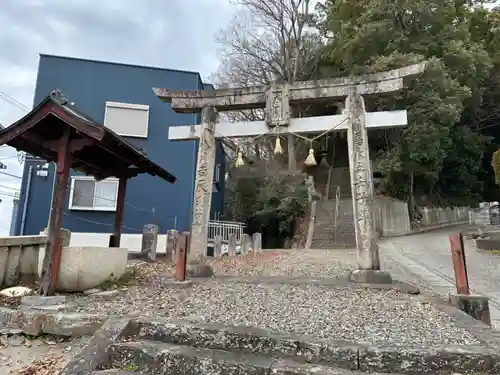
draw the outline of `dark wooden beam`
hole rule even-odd
[[[40,288],[40,294],[44,296],[54,295],[56,289],[59,271],[62,250],[61,231],[62,219],[71,163],[71,153],[69,153],[71,129],[67,126],[59,142],[56,177],[53,189],[53,196],[49,222],[45,258],[43,263],[42,278],[42,282]]]
[[[111,241],[110,240],[110,245],[114,245],[111,247],[120,247],[121,237],[121,231],[123,219],[125,200],[126,192],[127,178],[122,176],[119,180],[117,199],[114,226],[113,237]]]
[[[24,133],[34,126],[44,118],[50,113],[50,107],[46,106],[39,111],[35,113],[28,121],[24,122],[18,122],[14,124],[3,130],[1,135],[0,133],[0,145],[6,144],[13,139]]]
[[[85,134],[87,137],[97,139],[95,140],[101,141],[104,137],[106,131],[103,127],[96,124],[90,122],[84,119],[80,119],[78,115],[70,112],[71,108],[66,109],[56,103],[52,103],[51,112],[57,117],[67,124],[71,125],[72,127]]]

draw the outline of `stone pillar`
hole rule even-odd
[[[236,235],[232,234],[229,235],[228,248],[228,254],[231,258],[232,257],[236,256]]]
[[[177,230],[173,229],[167,231],[166,250],[166,258],[168,262],[175,262],[175,252],[177,244],[179,234]]]
[[[216,235],[214,239],[214,257],[220,257],[222,254],[222,236],[220,235]]]
[[[248,252],[252,251],[252,240],[249,234],[242,234],[241,241],[241,253],[244,254],[248,253]]]
[[[189,261],[200,261],[205,257],[207,250],[208,225],[210,218],[210,210],[216,149],[215,140],[215,126],[217,118],[217,112],[213,107],[207,106],[202,111],[202,118],[201,131],[199,143],[194,195],[193,210],[190,247],[188,255]]]
[[[466,295],[460,294],[458,295],[450,295],[449,298],[450,303],[459,309],[463,311],[475,319],[479,320],[488,325],[491,326],[491,319],[490,314],[489,301],[488,297],[484,296],[474,295]]]
[[[262,237],[261,233],[254,233],[253,236],[253,250],[254,252],[258,252],[262,250]]]
[[[71,232],[69,229],[61,228],[61,242],[63,247],[69,247],[70,245],[71,236]]]
[[[142,242],[141,253],[141,257],[145,258],[149,261],[155,261],[156,259],[157,242],[157,238],[159,230],[159,226],[152,224],[146,224],[143,229]]]
[[[380,267],[378,246],[376,242],[376,227],[374,217],[374,201],[370,160],[369,155],[368,137],[366,127],[366,111],[363,97],[354,91],[346,97],[346,113],[350,118],[348,129],[348,139],[349,159],[353,204],[354,222],[356,238],[358,270],[354,271],[351,276],[352,281],[376,283],[388,283],[393,282],[389,274],[380,272]],[[364,272],[366,271],[377,271],[375,272]]]

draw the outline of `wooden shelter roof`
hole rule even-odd
[[[110,177],[134,177],[142,173],[157,176],[171,183],[176,182],[176,177],[147,158],[145,153],[125,140],[113,131],[79,111],[63,96],[59,90],[52,90],[48,96],[32,111],[12,125],[0,131],[0,145],[6,144],[17,149],[51,162],[57,160],[59,141],[65,131],[69,126],[71,133],[71,139],[74,144],[79,143],[81,147],[76,147],[71,157],[71,168],[102,179]]]

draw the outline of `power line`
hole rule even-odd
[[[6,102],[21,110],[28,112],[30,112],[30,109],[25,105],[4,92],[0,92],[0,97]]]
[[[3,174],[11,177],[21,179],[22,181],[22,177],[12,174],[2,171],[0,171],[0,174]]]
[[[8,159],[17,158],[17,154],[15,155],[13,155],[0,158],[0,160],[6,160]]]
[[[19,192],[21,190],[18,188],[11,187],[4,185],[0,185],[0,188],[4,188],[14,190]]]
[[[19,195],[14,194],[10,194],[10,192],[2,191],[0,191],[0,196],[3,196],[13,198],[19,198]]]

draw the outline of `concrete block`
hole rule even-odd
[[[116,279],[121,277],[126,270],[128,254],[128,249],[124,248],[92,247],[63,247],[61,256],[61,260],[56,290],[62,292],[82,292],[99,286],[110,278]],[[41,267],[45,251],[41,249],[39,255],[39,273],[41,273]]]
[[[159,226],[152,224],[148,224],[144,226],[143,231],[141,254],[147,260],[152,262],[156,260],[157,242],[158,235],[159,231]]]
[[[214,256],[217,257],[221,256],[222,254],[222,236],[220,235],[216,235],[214,239]]]
[[[228,254],[231,258],[232,257],[236,256],[236,236],[233,234],[232,234],[230,235],[229,236],[228,250]]]
[[[10,247],[9,249],[6,268],[5,267],[4,283],[6,286],[10,286],[15,285],[18,283],[20,275],[20,268],[21,252],[22,246],[16,246],[14,247]]]
[[[390,274],[386,272],[378,270],[366,270],[360,269],[352,271],[350,277],[350,281],[357,283],[381,284],[392,284],[392,278]]]
[[[247,234],[243,234],[242,237],[241,241],[242,241],[241,249],[241,253],[244,254],[253,251],[252,244],[252,238]]]
[[[262,237],[261,233],[254,233],[252,237],[253,247],[254,252],[258,252],[262,250]]]
[[[173,229],[167,231],[166,250],[166,257],[168,262],[175,262],[175,252],[178,238],[179,234],[177,230]]]
[[[491,326],[491,321],[489,305],[489,298],[485,296],[475,295],[464,295],[461,294],[457,295],[450,295],[449,298],[450,303],[456,307],[469,315],[474,318],[481,321],[490,326]]]
[[[34,295],[32,296],[25,296],[21,298],[21,306],[30,306],[28,307],[37,306],[43,306],[58,305],[66,303],[66,296],[40,296]]]

